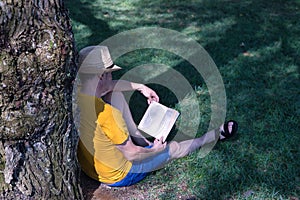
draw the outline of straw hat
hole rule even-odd
[[[114,71],[121,69],[122,68],[114,64],[111,58],[108,48],[105,46],[90,46],[83,48],[79,53],[79,73],[92,74],[101,74],[105,72],[109,72]]]

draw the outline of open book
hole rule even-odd
[[[169,108],[161,104],[156,102],[152,102],[147,109],[138,126],[138,129],[154,137],[155,138],[160,139],[162,136],[164,141],[165,141],[179,115],[179,112],[171,108]]]

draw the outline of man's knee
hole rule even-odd
[[[124,98],[124,94],[121,92],[112,92],[111,94],[112,98],[118,98],[116,99]]]
[[[124,96],[122,92],[111,92],[107,93],[104,97],[104,99],[110,100],[108,101],[110,102],[114,100],[118,100],[124,98]]]
[[[175,141],[171,141],[173,142],[170,142],[169,147],[170,145],[170,155],[171,159],[174,159],[181,158],[188,155],[190,153],[189,146],[191,145],[185,142],[180,142],[180,143]]]
[[[171,141],[169,144],[169,151],[171,159],[175,159],[180,158],[180,145],[179,143],[175,141]]]
[[[105,97],[105,100],[109,100],[107,101],[113,106],[119,109],[120,110],[122,110],[124,106],[125,97],[124,96],[122,92],[112,92],[108,93]]]

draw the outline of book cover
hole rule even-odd
[[[162,136],[164,141],[165,141],[172,128],[176,121],[179,115],[179,112],[174,109],[170,108],[167,107],[161,104],[156,102],[152,102],[147,109],[138,126],[138,129],[150,135],[155,138],[160,139]]]

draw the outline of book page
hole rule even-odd
[[[173,109],[167,107],[163,105],[156,102],[152,102],[149,106],[144,115],[138,127],[138,129],[139,129],[148,134],[158,139],[162,138],[162,136],[165,142],[165,140],[170,132],[179,115],[179,112]]]

